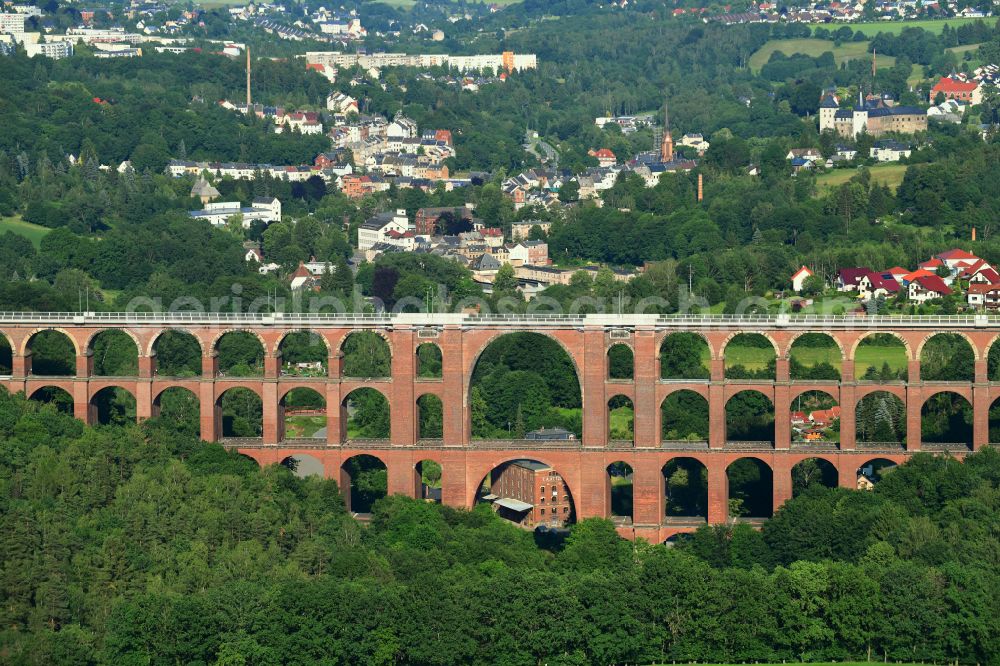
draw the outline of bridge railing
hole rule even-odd
[[[247,313],[192,311],[134,312],[89,312],[0,312],[0,323],[32,324],[121,325],[219,325],[334,326],[442,326],[446,325],[469,326],[583,327],[724,328],[860,329],[877,328],[959,328],[1000,327],[1000,314],[947,315],[873,315],[869,316],[802,314],[752,314],[734,315],[712,314],[555,314],[541,313],[519,314],[399,313],[382,312],[370,313]]]

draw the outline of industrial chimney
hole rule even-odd
[[[251,72],[250,49],[249,45],[247,45],[246,50],[246,103],[248,108],[248,112],[250,112],[251,100]]]

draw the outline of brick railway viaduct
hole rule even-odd
[[[310,455],[321,463],[326,475],[350,483],[342,465],[352,456],[366,453],[380,458],[387,467],[389,492],[418,497],[421,479],[416,464],[429,458],[442,466],[442,502],[452,506],[471,507],[480,484],[492,468],[510,460],[528,458],[552,465],[569,485],[578,518],[611,515],[608,465],[622,460],[633,468],[633,521],[621,533],[658,542],[703,523],[666,518],[663,468],[672,458],[692,458],[704,464],[708,475],[707,521],[717,523],[728,519],[728,465],[741,458],[755,458],[771,469],[774,508],[792,496],[791,467],[808,458],[824,459],[836,468],[840,486],[855,487],[857,469],[875,458],[898,463],[921,449],[960,455],[988,444],[988,410],[1000,394],[1000,384],[987,381],[987,355],[1000,335],[1000,316],[912,317],[573,315],[559,316],[475,316],[455,314],[340,315],[153,313],[0,313],[0,331],[12,348],[12,373],[0,380],[12,392],[22,391],[30,397],[43,387],[59,387],[72,395],[75,417],[93,423],[96,414],[92,399],[98,391],[113,385],[134,395],[138,420],[158,414],[160,394],[171,386],[189,389],[199,400],[202,439],[221,440],[221,395],[230,388],[244,387],[260,396],[263,406],[263,438],[221,442],[264,464],[278,463],[289,456]],[[470,380],[478,357],[495,338],[512,332],[535,332],[556,340],[572,358],[580,382],[583,406],[583,432],[580,441],[477,441],[471,437]],[[956,445],[920,445],[921,406],[942,390],[958,393],[974,407],[973,442]],[[788,413],[796,397],[813,390],[826,392],[841,405],[840,444],[814,445],[792,444]],[[906,445],[856,442],[855,405],[873,390],[897,395],[906,406]],[[920,377],[920,352],[930,336],[956,332],[968,339],[975,356],[975,376],[972,382],[925,382]],[[726,436],[725,401],[742,390],[760,391],[773,402],[776,417],[774,442],[730,442]],[[892,333],[906,345],[908,381],[876,382],[855,379],[854,358],[859,341],[874,333]],[[686,389],[705,397],[709,408],[708,442],[661,441],[660,404],[672,393]],[[665,336],[681,331],[697,333],[707,341],[711,356],[709,380],[661,380],[659,350]],[[789,377],[789,354],[794,339],[805,333],[825,333],[841,350],[840,381],[794,381]],[[727,342],[738,333],[760,333],[773,343],[776,359],[776,380],[725,380],[724,357]],[[346,401],[348,393],[365,386],[383,393],[390,405],[390,439],[375,441],[346,440]],[[348,334],[362,330],[375,331],[387,340],[391,353],[391,377],[363,379],[343,377],[341,347]],[[328,440],[285,439],[282,399],[289,390],[302,387],[314,389],[326,399]],[[319,378],[282,375],[279,345],[286,334],[306,329],[321,336],[328,351],[328,374]],[[167,377],[157,373],[154,342],[167,329],[192,333],[202,348],[202,376],[193,378]],[[216,349],[221,336],[237,329],[257,336],[265,351],[263,377],[220,377]],[[92,349],[95,336],[110,329],[125,331],[138,346],[138,377],[93,376]],[[42,330],[57,330],[68,336],[76,349],[76,374],[70,378],[32,375],[31,337]],[[417,434],[416,400],[427,393],[440,397],[443,407],[443,439],[422,441]],[[627,396],[634,405],[634,442],[609,441],[608,402],[614,396]],[[634,355],[634,377],[629,380],[609,379],[608,349],[614,344],[628,344]],[[418,377],[416,348],[427,342],[440,347],[443,368],[440,379]]]

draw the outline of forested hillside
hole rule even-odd
[[[885,477],[872,493],[814,488],[785,504],[759,534],[746,526],[703,528],[689,544],[675,548],[622,541],[608,521],[583,521],[563,544],[539,546],[530,534],[500,521],[485,508],[467,512],[396,498],[377,503],[370,527],[362,527],[345,513],[335,481],[297,478],[283,466],[259,470],[251,460],[195,440],[157,418],[128,428],[90,428],[52,409],[3,393],[0,399],[0,662],[14,664],[540,664],[855,660],[996,663],[999,658],[1000,455],[987,449],[960,462],[920,455]]]

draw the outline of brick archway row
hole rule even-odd
[[[383,395],[389,404],[391,444],[411,447],[419,442],[417,401],[424,395],[435,395],[441,400],[445,443],[452,446],[475,446],[468,425],[468,408],[446,382],[425,380],[404,384],[391,380],[329,380],[322,378],[216,378],[212,379],[132,378],[93,378],[89,379],[30,377],[0,379],[0,383],[13,392],[23,391],[29,396],[46,386],[62,388],[73,398],[77,417],[90,421],[87,410],[95,394],[107,387],[121,387],[135,397],[139,420],[155,414],[159,396],[168,388],[176,387],[191,391],[201,404],[201,426],[204,439],[212,441],[220,436],[218,402],[223,393],[236,387],[251,390],[263,400],[264,442],[273,445],[283,441],[283,400],[292,389],[308,389],[317,392],[326,406],[328,445],[347,445],[345,401],[357,389],[373,389]],[[620,394],[629,397],[635,408],[634,446],[639,449],[660,448],[663,442],[662,404],[680,391],[690,391],[708,402],[709,449],[723,449],[726,445],[726,404],[738,393],[751,391],[763,394],[773,405],[775,420],[775,449],[789,449],[791,436],[789,416],[797,396],[810,391],[826,392],[841,408],[841,448],[848,451],[855,448],[855,415],[857,404],[868,394],[881,391],[897,396],[907,408],[907,450],[920,449],[921,408],[936,394],[950,392],[962,396],[972,405],[974,417],[974,450],[988,444],[989,409],[1000,396],[1000,386],[937,383],[933,384],[876,383],[840,384],[834,382],[799,384],[751,381],[718,383],[700,382],[657,384],[647,396],[636,386],[626,393],[620,385],[608,384],[606,394],[588,403],[585,390],[583,446],[603,448],[609,444],[609,399]],[[642,411],[644,399],[651,409]]]
[[[252,458],[262,465],[276,464],[291,456],[311,456],[321,462],[326,477],[336,479],[343,487],[351,481],[343,470],[344,463],[356,455],[372,455],[386,464],[389,494],[419,498],[420,484],[417,464],[424,460],[433,460],[442,467],[442,502],[456,508],[472,508],[481,484],[491,470],[509,461],[520,459],[536,460],[552,467],[563,477],[573,499],[578,519],[610,516],[609,486],[607,482],[607,466],[616,462],[627,462],[633,469],[633,526],[619,530],[626,538],[642,537],[658,543],[679,532],[690,531],[695,527],[671,524],[665,518],[665,484],[662,469],[672,460],[691,457],[704,465],[708,473],[708,523],[717,524],[727,521],[729,492],[727,468],[739,459],[754,458],[768,467],[773,475],[772,506],[775,510],[792,496],[792,468],[810,457],[825,460],[836,468],[840,487],[856,488],[856,471],[872,460],[884,459],[900,465],[910,454],[864,452],[815,454],[784,452],[753,454],[726,452],[667,452],[563,451],[540,448],[517,451],[493,451],[440,448],[332,449],[293,448],[240,448],[239,452]]]

